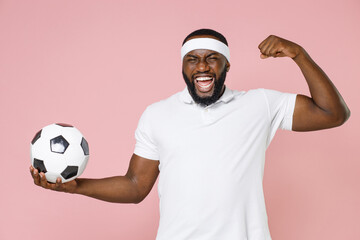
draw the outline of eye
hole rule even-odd
[[[197,59],[195,58],[189,58],[188,57],[187,62],[193,63],[196,62]]]
[[[214,62],[218,60],[218,57],[213,56],[206,59],[208,60],[206,61],[210,62]]]

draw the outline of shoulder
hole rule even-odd
[[[257,88],[259,89],[254,89],[247,91],[247,94],[252,97],[254,97],[265,100],[266,102],[273,101],[279,99],[284,99],[293,97],[293,96],[297,94],[282,92],[277,90],[262,88]]]
[[[259,88],[255,89],[251,89],[246,91],[242,91],[232,90],[235,101],[233,102],[237,102],[240,104],[245,104],[251,106],[257,106],[259,107],[260,105],[269,107],[272,106],[280,105],[289,101],[293,101],[296,97],[296,94],[283,92],[275,90],[262,88]]]
[[[266,97],[266,93],[268,90],[269,89],[259,88],[257,89],[252,89],[244,91],[235,90],[231,90],[233,95],[235,99],[240,100],[240,99],[244,100],[255,101],[264,101]],[[270,89],[269,91],[271,91]]]
[[[263,97],[273,93],[280,93],[280,92],[275,90],[263,88],[259,88],[255,89],[252,89],[247,91],[248,94],[256,96],[260,96]]]
[[[178,92],[166,98],[153,103],[147,106],[143,114],[153,118],[161,118],[163,114],[164,114],[170,110],[176,108],[176,107],[179,103],[179,97],[181,93],[182,92]]]
[[[291,101],[295,99],[297,94],[285,92],[283,92],[276,90],[265,89],[261,89],[262,92],[268,103],[279,103],[289,101]]]
[[[264,95],[265,92],[270,91],[275,91],[273,90],[262,88],[257,88],[255,89],[243,90],[229,89],[233,94],[235,96],[249,96]]]

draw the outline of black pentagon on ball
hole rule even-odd
[[[34,158],[34,160],[33,167],[39,171],[40,172],[46,173],[47,171],[46,166],[45,168],[44,162],[45,161]]]
[[[42,129],[36,133],[31,142],[32,146],[41,136]]]
[[[64,179],[68,179],[77,175],[78,171],[78,166],[67,166],[67,167],[61,174],[61,175]]]
[[[65,123],[57,123],[55,124],[63,127],[74,127],[72,125]]]
[[[50,140],[50,147],[52,152],[63,154],[66,150],[68,148],[69,144],[66,140],[62,135],[60,135]]]
[[[82,138],[81,144],[82,150],[83,148],[84,155],[89,155],[89,148],[88,143],[85,138]]]

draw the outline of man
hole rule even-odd
[[[275,36],[270,36],[260,43],[259,48],[263,59],[270,57],[291,57],[300,68],[309,86],[311,97],[262,89],[243,91],[230,90],[224,85],[226,74],[230,68],[230,54],[225,37],[218,32],[208,29],[200,29],[190,34],[184,41],[181,51],[183,62],[182,70],[187,87],[182,91],[162,101],[150,105],[142,115],[135,133],[136,145],[126,175],[101,179],[79,179],[63,184],[59,178],[55,184],[47,183],[44,173],[29,167],[35,184],[48,189],[80,194],[110,202],[129,203],[139,203],[148,195],[159,173],[160,221],[157,240],[207,239],[270,240],[262,184],[266,149],[278,128],[297,131],[310,131],[340,126],[349,118],[350,112],[341,96],[333,84],[302,47],[297,44]]]

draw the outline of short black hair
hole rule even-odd
[[[222,42],[226,45],[228,46],[228,44],[226,38],[220,33],[214,30],[210,29],[198,29],[189,34],[184,40],[182,44],[182,45],[190,38],[194,36],[205,35],[209,35],[214,37]]]

